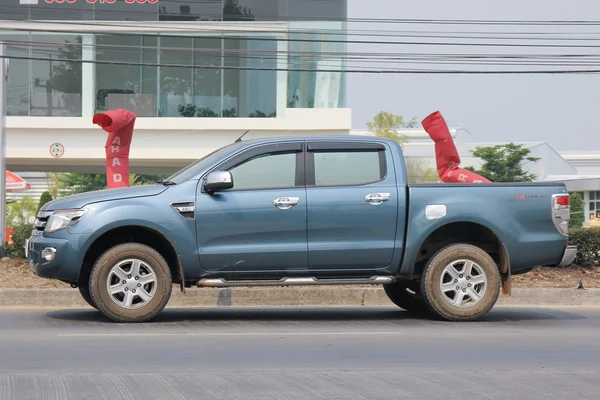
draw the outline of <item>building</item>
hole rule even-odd
[[[345,56],[346,52],[346,0],[122,0],[65,2],[38,0],[0,0],[0,37],[8,46],[9,64],[7,114],[7,169],[17,172],[58,171],[103,171],[106,133],[91,123],[93,114],[109,109],[125,108],[138,114],[130,158],[132,173],[163,173],[175,170],[249,131],[246,137],[282,135],[348,134],[351,124],[351,112],[346,106]]]

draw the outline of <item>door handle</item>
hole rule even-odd
[[[299,197],[282,197],[278,198],[273,201],[273,205],[279,208],[280,209],[285,210],[289,209],[293,206],[298,204],[300,199]]]
[[[390,198],[390,193],[372,193],[365,196],[365,201],[371,204],[372,205],[379,205],[383,203],[384,201],[388,201]]]

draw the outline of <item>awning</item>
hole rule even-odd
[[[31,189],[31,185],[26,181],[22,178],[15,174],[9,171],[6,171],[6,191],[9,192],[27,190]]]

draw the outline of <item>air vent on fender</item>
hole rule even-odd
[[[195,202],[179,202],[175,203],[171,203],[171,207],[184,218],[187,219],[194,219],[195,217]]]

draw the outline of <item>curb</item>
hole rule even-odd
[[[225,288],[217,288],[187,289],[184,295],[175,286],[168,307],[228,307],[251,306],[255,307],[268,306],[395,306],[389,300],[381,287],[312,286],[307,287]],[[600,307],[600,289],[521,288],[512,289],[512,297],[500,296],[496,305],[502,306],[577,306]],[[36,308],[72,308],[89,307],[81,297],[77,289],[7,289],[0,289],[0,307],[5,308],[31,307]]]

